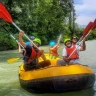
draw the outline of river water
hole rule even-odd
[[[6,51],[0,52],[0,96],[96,96],[96,82],[93,87],[93,88],[88,89],[75,92],[71,92],[59,93],[50,93],[38,94],[30,93],[25,90],[22,88],[21,87],[19,83],[18,72],[19,66],[21,65],[22,61],[22,59],[21,59],[14,63],[10,64],[7,63],[7,61],[9,58],[13,58],[13,56],[17,57],[19,56],[20,58],[20,55],[19,55],[17,50],[12,50],[14,51]],[[84,51],[80,52],[81,63],[85,65],[87,65],[91,67],[94,71],[96,74],[96,40],[92,40],[94,41],[86,41],[86,51]],[[63,46],[64,45],[61,45],[61,49],[59,50],[62,50]],[[61,54],[61,51],[59,51],[59,54]],[[48,50],[47,48],[46,50]]]

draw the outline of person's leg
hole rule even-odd
[[[73,59],[75,60],[71,60],[70,63],[71,64],[80,64],[80,60],[78,59]]]
[[[51,64],[50,60],[46,60],[46,61],[39,62],[40,67],[42,68],[50,66]]]
[[[57,63],[57,65],[66,65],[66,62],[63,60],[58,60]]]
[[[24,65],[23,67],[25,71],[28,71],[30,70],[37,69],[32,66]]]

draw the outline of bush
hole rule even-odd
[[[1,32],[0,33],[0,51],[9,50],[16,49],[17,48],[17,44],[16,44],[15,40],[12,39],[7,33]]]

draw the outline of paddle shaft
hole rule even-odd
[[[83,34],[77,43],[76,42],[76,46],[81,40],[81,38],[83,39],[91,29],[94,24],[93,22],[89,22],[89,23],[84,30]],[[95,21],[94,20],[94,22],[95,22]]]
[[[17,40],[16,39],[11,33],[10,36],[18,43],[20,42]],[[20,45],[24,50],[24,48],[20,43]]]
[[[5,7],[0,3],[0,13],[2,18],[6,21],[13,24],[20,32],[21,30],[13,21],[11,16]],[[35,46],[39,51],[39,48],[30,40],[26,34],[23,35]],[[2,16],[2,14],[3,14],[3,15]]]
[[[59,44],[62,36],[60,34],[58,41]]]
[[[84,38],[84,35],[85,37],[88,32],[91,33],[88,31],[93,30],[96,28],[96,20],[95,18],[94,22],[89,22],[89,23],[85,29],[87,30],[84,30],[83,34],[81,38]],[[81,40],[80,38],[79,41],[75,44],[77,45]]]
[[[79,47],[87,36],[89,35],[92,30],[91,30],[86,34],[85,38],[84,36],[83,38],[77,46],[77,48],[75,48],[68,58],[68,60]]]
[[[9,32],[8,31],[6,28],[1,25],[4,30],[9,33],[12,38],[18,43],[20,42],[17,40],[16,39],[13,35]],[[24,48],[20,43],[20,45],[24,50]]]
[[[39,51],[39,48],[34,44],[32,40],[30,40],[28,36],[25,34],[23,35],[36,47]],[[12,23],[19,31],[23,31],[13,22]]]
[[[60,34],[57,44],[52,48],[53,50],[56,46],[57,48],[57,46],[60,42],[62,36]]]

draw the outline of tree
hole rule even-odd
[[[35,35],[33,36],[41,38],[42,44],[48,44],[49,41],[53,39],[56,40],[60,33],[62,33],[64,35],[70,35],[71,33],[71,31],[69,29],[68,20],[70,12],[72,11],[70,5],[69,7],[69,2],[74,0],[24,0],[22,3],[22,0],[4,0],[2,1],[9,11],[12,17],[14,22],[19,26],[20,26],[21,29],[25,31],[25,32],[28,36]],[[16,31],[18,31],[12,24],[8,24],[4,23],[3,25],[10,31],[15,34],[19,33]]]

